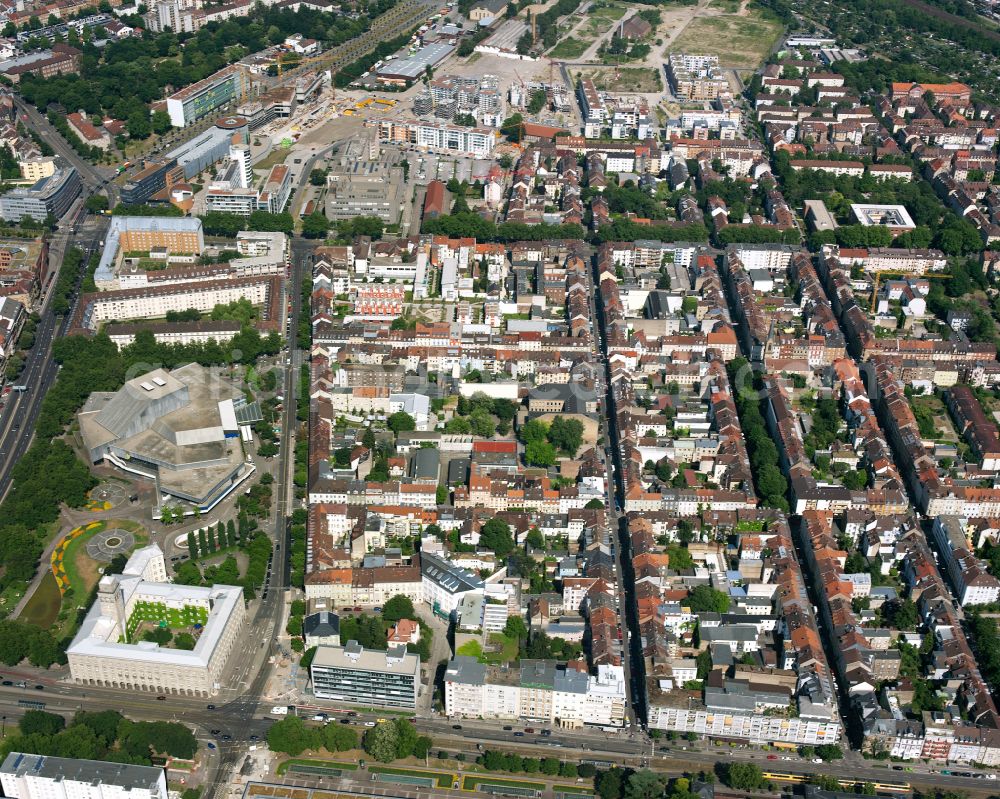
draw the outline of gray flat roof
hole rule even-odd
[[[379,68],[376,74],[380,77],[386,77],[416,79],[423,76],[428,66],[433,67],[442,61],[455,49],[454,45],[442,43],[435,43],[424,47],[405,59],[393,60]]]
[[[405,645],[392,646],[386,651],[366,649],[352,639],[343,646],[318,646],[310,668],[336,668],[353,670],[417,675],[420,663],[419,656],[406,651]]]
[[[135,786],[154,790],[164,773],[162,768],[104,761],[65,758],[15,752],[10,752],[0,767],[0,773],[36,777],[113,785],[129,788]]]

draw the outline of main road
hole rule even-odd
[[[95,217],[84,221],[76,233],[57,233],[51,243],[49,273],[51,280],[42,275],[43,293],[39,324],[34,345],[30,350],[17,384],[25,387],[25,391],[12,391],[8,396],[6,405],[0,412],[0,498],[6,495],[11,483],[11,470],[28,449],[33,435],[42,401],[55,379],[58,369],[52,358],[52,343],[55,337],[65,336],[79,297],[80,287],[90,254],[98,251],[108,225],[107,217]],[[55,288],[57,271],[61,265],[64,251],[71,246],[80,248],[84,254],[73,292],[70,310],[63,318],[53,314],[51,298]]]
[[[34,129],[53,150],[58,155],[77,170],[86,189],[84,195],[93,194],[105,189],[108,196],[110,206],[115,206],[117,186],[110,182],[113,173],[109,168],[96,166],[80,156],[62,136],[36,108],[26,102],[18,95],[14,93],[13,100],[21,121],[26,123],[27,127]]]

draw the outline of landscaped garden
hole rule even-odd
[[[135,605],[126,625],[126,638],[128,642],[149,641],[166,647],[189,650],[193,649],[208,619],[208,609],[197,605],[186,605],[181,608],[170,608],[163,603],[140,600]]]

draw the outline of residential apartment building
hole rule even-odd
[[[720,69],[718,56],[671,53],[668,59],[667,73],[671,88],[678,99],[684,100],[703,101],[728,96],[731,92],[728,80]]]
[[[456,656],[448,665],[445,675],[445,712],[450,717],[522,719],[554,723],[564,728],[579,728],[585,725],[604,726],[623,726],[625,717],[625,676],[622,666],[600,665],[596,676],[589,674],[582,663],[559,664],[548,660],[521,660],[517,665],[506,667],[490,667],[469,656]]]
[[[415,145],[453,153],[465,153],[480,156],[490,156],[497,142],[497,131],[483,128],[467,128],[446,123],[398,120],[380,120],[379,125],[379,139],[383,141]]]
[[[227,304],[244,298],[254,305],[263,306],[264,328],[279,329],[282,321],[281,292],[281,278],[273,276],[250,276],[117,290],[82,295],[73,323],[73,329],[95,330],[101,323],[112,320],[130,320],[165,317],[167,311],[181,311],[191,308],[208,313],[218,304]]]
[[[126,324],[112,324],[106,325],[103,332],[121,349],[133,343],[138,332],[143,331],[151,332],[156,342],[166,344],[183,344],[206,343],[213,340],[219,343],[228,342],[240,332],[239,322],[204,320],[206,321],[172,323],[164,322],[145,322]]]
[[[352,639],[344,646],[319,646],[309,669],[314,696],[318,699],[389,708],[415,709],[420,684],[420,657],[407,652],[404,644],[390,645],[386,651],[367,650]]]
[[[112,762],[10,752],[0,766],[0,783],[4,796],[10,799],[127,799],[168,799],[165,768]]]

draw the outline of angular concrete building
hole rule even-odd
[[[229,381],[196,364],[189,364],[169,372],[158,369],[130,380],[117,392],[94,392],[78,415],[81,437],[92,462],[106,461],[127,472],[154,480],[159,491],[208,510],[253,472],[253,466],[245,462],[235,408],[243,400],[242,395]]]

